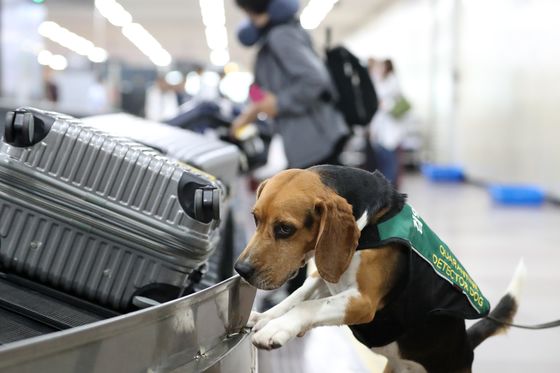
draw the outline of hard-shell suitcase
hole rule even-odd
[[[230,193],[239,174],[240,168],[241,153],[236,145],[222,141],[214,137],[193,132],[188,130],[141,118],[125,113],[118,113],[88,117],[81,119],[85,124],[116,136],[126,137],[157,150],[167,157],[192,165],[215,176],[227,186]],[[227,213],[230,203],[224,203],[222,207],[221,241],[219,246],[209,259],[206,267],[201,269],[200,282],[196,285],[196,289],[204,288],[215,284],[233,275],[233,229],[232,214]]]
[[[83,122],[87,125],[111,134],[128,138],[157,150],[168,157],[191,165],[215,176],[228,185],[232,185],[238,175],[240,154],[238,148],[234,145],[190,131],[137,117],[124,113],[102,115],[84,118]]]
[[[114,137],[85,125],[71,117],[24,107],[9,114],[0,151],[0,269],[37,281],[93,302],[119,310],[129,309],[134,299],[154,298],[164,300],[177,297],[188,283],[188,276],[211,256],[219,240],[219,209],[224,193],[224,186],[213,177],[194,168],[173,162],[151,149],[127,139]]]

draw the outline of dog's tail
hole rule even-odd
[[[484,318],[472,325],[467,331],[468,338],[473,349],[484,341],[490,337],[507,331],[509,327],[506,323],[512,323],[518,308],[518,304],[526,274],[526,268],[523,259],[521,259],[516,269],[513,277],[510,283],[506,293],[492,310],[489,315],[490,318]],[[491,319],[504,321],[505,324],[494,321]]]

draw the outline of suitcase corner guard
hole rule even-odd
[[[38,143],[46,137],[56,119],[38,110],[27,108],[19,108],[6,114],[6,123],[4,131],[4,139],[7,144],[17,147],[28,147]]]

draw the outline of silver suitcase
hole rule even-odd
[[[129,310],[134,300],[177,297],[188,284],[189,275],[209,258],[219,241],[220,206],[224,195],[224,186],[213,177],[197,169],[171,161],[154,150],[126,139],[116,137],[84,125],[75,118],[25,107],[9,114],[0,151],[0,268],[118,310]]]
[[[180,128],[134,116],[126,113],[117,113],[88,117],[81,119],[85,124],[116,136],[126,137],[157,150],[167,157],[183,162],[205,171],[216,177],[227,186],[228,195],[232,193],[242,165],[242,157],[238,146],[220,140],[210,131],[204,135]],[[196,289],[208,287],[232,275],[233,265],[233,234],[227,229],[234,229],[230,222],[231,214],[227,214],[231,201],[227,198],[227,203],[222,205],[222,209],[227,215],[222,219],[221,236],[223,241],[208,261],[207,265],[201,272],[200,283],[196,285]]]

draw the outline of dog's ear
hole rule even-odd
[[[269,180],[270,179],[265,179],[265,180],[261,182],[257,189],[256,194],[256,199],[258,200],[265,186]]]
[[[315,249],[315,260],[318,271],[322,278],[329,282],[334,283],[338,282],[342,274],[347,270],[358,243],[360,232],[352,212],[352,207],[346,200],[335,193],[329,193],[328,198],[315,202],[315,212],[320,215],[320,222]]]

